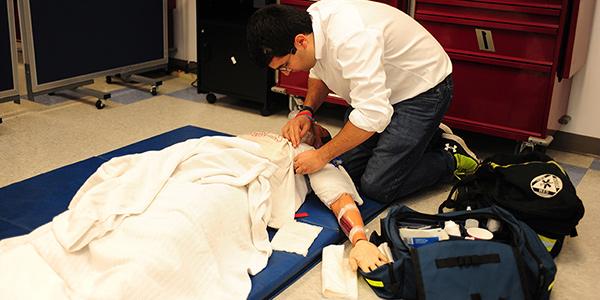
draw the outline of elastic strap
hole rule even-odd
[[[351,203],[347,204],[341,208],[337,217],[338,222],[338,224],[345,213],[351,210],[354,210],[359,211],[355,203]]]
[[[352,244],[355,244],[358,240],[358,239],[362,239],[366,240],[366,234],[364,229],[363,226],[354,226],[350,231],[348,235],[348,237]],[[357,238],[356,242],[354,239],[355,235],[359,235],[361,236],[357,236]]]

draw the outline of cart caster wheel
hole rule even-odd
[[[522,141],[518,141],[515,143],[514,154],[518,154],[532,152],[533,150],[533,145],[529,144],[528,142]]]
[[[265,107],[262,107],[260,110],[260,114],[263,116],[270,116],[272,113],[270,109]]]
[[[542,145],[538,145],[528,142],[517,142],[514,152],[516,154],[521,154],[535,152],[540,152],[545,153],[547,149],[548,148]]]
[[[206,96],[206,98],[207,102],[212,104],[216,103],[217,99],[216,95],[212,93],[208,93]]]
[[[156,96],[158,94],[157,89],[157,87],[156,86],[152,86],[150,90],[150,93],[154,96]]]
[[[107,76],[106,75],[105,80],[107,84],[111,84],[112,83],[112,79],[111,76]]]
[[[105,107],[105,103],[101,100],[97,100],[95,104],[96,108],[99,109],[103,109]]]

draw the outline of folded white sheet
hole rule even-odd
[[[295,253],[306,256],[309,248],[312,244],[322,229],[322,227],[299,222],[294,221],[287,223],[277,231],[271,242],[273,250],[285,251]]]
[[[322,254],[322,292],[324,297],[331,298],[354,299],[358,299],[357,278],[357,273],[351,269],[347,258],[344,258],[344,245],[331,245],[324,248]]]

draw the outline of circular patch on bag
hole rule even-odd
[[[544,198],[552,198],[561,191],[563,187],[563,183],[561,179],[555,175],[551,174],[545,174],[536,177],[532,180],[530,185],[533,192],[537,195]]]

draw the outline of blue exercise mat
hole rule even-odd
[[[53,217],[64,211],[79,188],[92,173],[103,163],[114,157],[160,149],[191,138],[226,134],[192,126],[185,126],[144,140],[89,159],[65,166],[37,176],[0,188],[0,239],[26,234],[38,227],[52,220]],[[323,227],[323,229],[310,248],[306,257],[286,252],[274,251],[265,269],[258,274],[252,277],[252,288],[248,299],[262,299],[274,297],[320,261],[322,248],[331,244],[343,242],[346,238],[339,229],[337,221],[332,213],[314,194],[310,194],[298,212],[308,212],[308,216],[299,221]],[[365,202],[360,208],[366,223],[371,220],[386,207],[377,202],[364,198]],[[269,229],[270,239],[274,235],[275,230]]]

